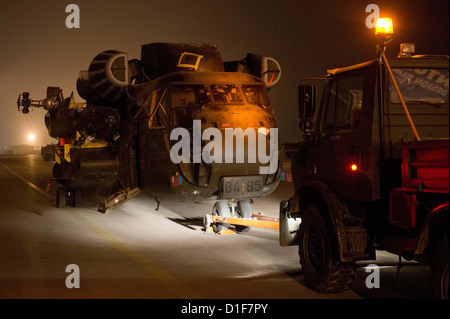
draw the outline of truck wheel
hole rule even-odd
[[[435,298],[444,299],[449,299],[449,243],[448,236],[444,236],[437,246],[434,255],[431,265],[432,287],[432,291]]]
[[[239,200],[237,204],[240,217],[243,218],[248,218],[252,217],[252,209],[250,205],[249,201],[245,200]],[[245,232],[249,231],[251,227],[249,226],[236,225],[236,230],[240,232]]]
[[[304,213],[300,227],[299,236],[299,251],[300,261],[306,282],[309,287],[314,290],[323,293],[333,293],[342,291],[348,288],[354,277],[356,267],[355,262],[343,263],[339,260],[337,252],[332,251],[336,249],[333,240],[333,230],[325,222],[317,207],[313,206],[309,206]]]
[[[212,216],[230,217],[230,210],[228,206],[225,202],[219,201],[215,203],[212,212]],[[226,223],[213,223],[212,227],[213,227],[214,232],[218,233],[222,230],[230,228],[230,224]]]
[[[59,187],[57,190],[56,199],[57,203],[57,207],[60,208],[65,208],[66,206],[66,193],[64,188],[63,187]]]

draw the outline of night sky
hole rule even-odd
[[[140,45],[155,42],[211,43],[216,45],[225,61],[240,60],[250,52],[263,54],[274,57],[282,66],[282,79],[269,93],[280,127],[280,133],[284,142],[292,142],[301,139],[297,116],[297,87],[303,77],[324,76],[327,69],[346,66],[376,58],[374,31],[366,28],[365,21],[368,14],[365,10],[368,4],[378,4],[382,16],[390,16],[394,22],[394,38],[388,49],[388,55],[397,55],[400,42],[416,42],[416,54],[449,54],[449,0],[338,1],[334,0],[150,0],[80,0],[62,1],[0,0],[0,132],[0,147],[28,143],[28,134],[33,133],[37,136],[36,145],[55,141],[48,136],[44,123],[45,110],[36,109],[26,116],[17,111],[16,103],[18,94],[24,91],[30,92],[32,100],[45,98],[47,86],[60,86],[67,97],[73,91],[77,101],[81,101],[76,91],[75,84],[80,70],[86,70],[93,57],[104,50],[113,49],[127,52],[129,59],[140,58]],[[80,9],[80,29],[68,29],[64,23],[68,14],[64,11],[69,3],[77,4]]]

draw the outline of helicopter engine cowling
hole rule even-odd
[[[128,64],[128,58],[126,53],[121,52],[114,50],[108,50],[100,53],[91,62],[87,71],[81,71],[77,83],[77,90],[80,96],[87,101],[97,105],[108,105],[112,102],[118,101],[124,94],[125,90],[129,83]]]

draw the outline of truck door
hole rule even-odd
[[[323,110],[321,129],[323,139],[316,147],[316,165],[315,170],[320,179],[324,180],[340,198],[350,200],[371,200],[373,195],[371,170],[372,144],[372,122],[375,90],[376,72],[376,62],[364,67],[343,72],[338,72],[332,76],[329,85],[328,95]]]

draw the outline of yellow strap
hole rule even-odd
[[[70,144],[64,144],[64,157],[67,162],[71,162],[70,154],[70,150],[71,146]]]
[[[58,153],[56,151],[55,154],[55,159],[56,163],[61,164],[61,159]]]

